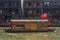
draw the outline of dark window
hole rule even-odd
[[[36,5],[39,6],[40,5],[39,2],[36,2]]]
[[[16,7],[16,2],[12,2],[11,5],[12,7]]]
[[[31,5],[30,1],[28,4]]]
[[[11,6],[11,2],[9,2],[9,8]]]
[[[19,2],[17,2],[17,6],[19,6]],[[20,5],[21,5],[21,4],[20,3]]]
[[[9,5],[8,1],[7,3],[6,1],[4,4],[4,8],[5,6],[7,8]]]
[[[0,7],[4,6],[4,3],[1,2],[0,5]]]
[[[31,6],[31,2],[28,2],[28,6]]]
[[[37,12],[36,10],[37,14],[41,11],[37,10]]]

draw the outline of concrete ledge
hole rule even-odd
[[[5,32],[12,33],[19,33],[23,32],[23,33],[27,32],[31,33],[32,32],[51,32],[55,31],[51,29],[45,30],[33,30],[35,31],[31,30],[15,30],[7,29],[9,30],[5,30]]]

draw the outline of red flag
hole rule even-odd
[[[41,16],[42,19],[46,19],[47,18],[47,14],[45,13],[44,12]]]

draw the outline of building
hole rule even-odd
[[[50,18],[55,19],[60,19],[60,0],[43,0],[43,6],[44,12],[45,12],[50,15]]]
[[[40,19],[41,12],[42,6],[42,1],[40,0],[24,0],[23,5],[24,13],[24,17],[28,19]]]
[[[0,15],[3,15],[3,18],[5,18],[5,19],[21,19],[23,17],[24,19],[40,19],[40,15],[41,15],[41,13],[44,11],[42,10],[42,1],[41,0],[23,0],[23,2],[22,2],[22,0],[0,0]],[[23,3],[23,4],[22,4]]]
[[[21,1],[19,0],[0,0],[0,14],[2,17],[3,18],[5,19],[3,20],[12,19],[18,19],[21,13]]]
[[[44,12],[46,12],[49,16],[50,14],[50,19],[52,17],[51,14],[54,15],[59,14],[60,13],[59,9],[60,11],[60,1],[58,0],[22,0],[24,1],[20,0],[0,0],[0,21],[2,19],[3,20],[16,19],[23,19],[21,18],[26,19],[40,19],[40,15]],[[58,17],[59,17],[59,16],[58,15]]]
[[[56,26],[57,24],[57,27],[60,23],[59,24],[60,20],[60,0],[44,0],[42,1],[43,3],[43,7],[44,13],[45,11],[48,15],[48,18],[51,20],[52,24],[52,25]]]

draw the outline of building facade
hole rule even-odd
[[[19,0],[0,0],[0,19],[4,20],[13,19],[18,19],[21,13],[21,1]]]
[[[24,12],[24,17],[30,19],[40,19],[41,12],[42,6],[42,1],[40,0],[24,0],[23,4]]]
[[[43,6],[44,12],[46,12],[49,16],[50,14],[50,18],[55,19],[60,19],[60,0],[43,0]]]
[[[42,5],[42,1],[40,0],[23,0],[23,5],[22,3],[21,5],[22,1],[21,3],[22,0],[0,0],[0,15],[3,15],[4,18],[9,19],[19,19],[23,17],[24,18],[31,19],[29,18],[34,19],[39,19],[40,17]]]
[[[40,19],[40,16],[43,12],[46,12],[47,14],[59,14],[60,13],[59,9],[60,10],[60,1],[59,0],[23,0],[23,2],[21,2],[22,0],[0,0],[0,18],[3,18],[3,19],[21,19],[23,17],[24,19]],[[23,3],[23,4],[22,4]],[[56,11],[57,10],[57,11]]]

